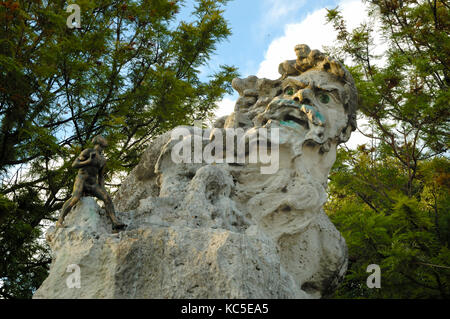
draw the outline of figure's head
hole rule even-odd
[[[288,135],[294,135],[304,136],[305,141],[311,141],[322,145],[330,141],[335,141],[337,145],[348,140],[352,131],[356,130],[357,91],[352,76],[340,62],[324,55],[318,50],[311,50],[305,45],[298,45],[294,48],[298,59],[280,63],[279,70],[281,77],[279,81],[280,85],[277,95],[272,99],[263,113],[258,116],[257,124],[264,126],[277,126]]]
[[[107,140],[103,137],[100,135],[96,135],[92,140],[93,145],[94,143],[94,148],[97,149],[103,150],[104,149],[108,146]]]
[[[358,106],[358,99],[357,90],[353,78],[347,69],[338,61],[325,55],[318,50],[312,50],[305,44],[295,45],[295,51],[298,58],[294,61],[286,61],[280,64],[279,71],[282,77],[283,85],[287,77],[302,80],[306,77],[313,81],[318,77],[320,73],[325,73],[329,75],[324,79],[329,83],[338,83],[342,86],[339,90],[340,99],[348,118],[348,124],[351,128],[351,132],[355,130],[357,126],[356,121],[356,113]],[[290,64],[293,66],[295,71],[288,72],[286,66]],[[313,83],[308,83],[314,88]]]

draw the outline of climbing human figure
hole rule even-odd
[[[69,213],[72,208],[80,199],[84,195],[91,195],[103,201],[105,205],[106,212],[112,223],[114,230],[119,230],[125,228],[125,224],[121,223],[115,214],[114,206],[111,198],[107,192],[104,185],[104,179],[106,159],[103,155],[103,150],[107,147],[107,143],[106,139],[99,135],[92,139],[95,148],[90,148],[83,150],[79,156],[75,160],[72,165],[73,168],[78,169],[78,173],[76,177],[73,189],[72,197],[64,203],[61,215],[57,223],[57,227],[63,227],[64,218]]]

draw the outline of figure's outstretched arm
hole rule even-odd
[[[77,169],[80,168],[84,167],[90,164],[95,156],[95,153],[88,149],[86,149],[76,158],[72,165],[72,167]]]

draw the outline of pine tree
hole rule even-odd
[[[373,145],[361,145],[355,150],[341,148],[330,178],[330,202],[327,206],[327,212],[345,237],[349,247],[350,261],[348,274],[335,297],[366,298],[450,298],[450,161],[448,157],[450,100],[450,7],[445,1],[387,0],[371,0],[367,2],[371,20],[352,31],[347,30],[344,18],[336,8],[328,11],[327,19],[338,32],[337,46],[329,50],[343,59],[350,59],[350,67],[360,94],[361,115],[369,120],[370,129],[361,130],[366,136],[374,141]],[[381,268],[381,289],[368,289],[366,285],[366,267],[370,264],[379,264]],[[386,63],[381,63],[374,54],[374,28],[377,24],[388,48],[385,54]]]

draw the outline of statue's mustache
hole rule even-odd
[[[307,117],[309,121],[315,125],[324,126],[326,122],[325,118],[315,106],[310,105],[306,104],[302,104],[290,99],[285,99],[281,98],[272,101],[268,106],[268,108],[273,107],[277,109],[284,107],[292,107],[300,109]]]

